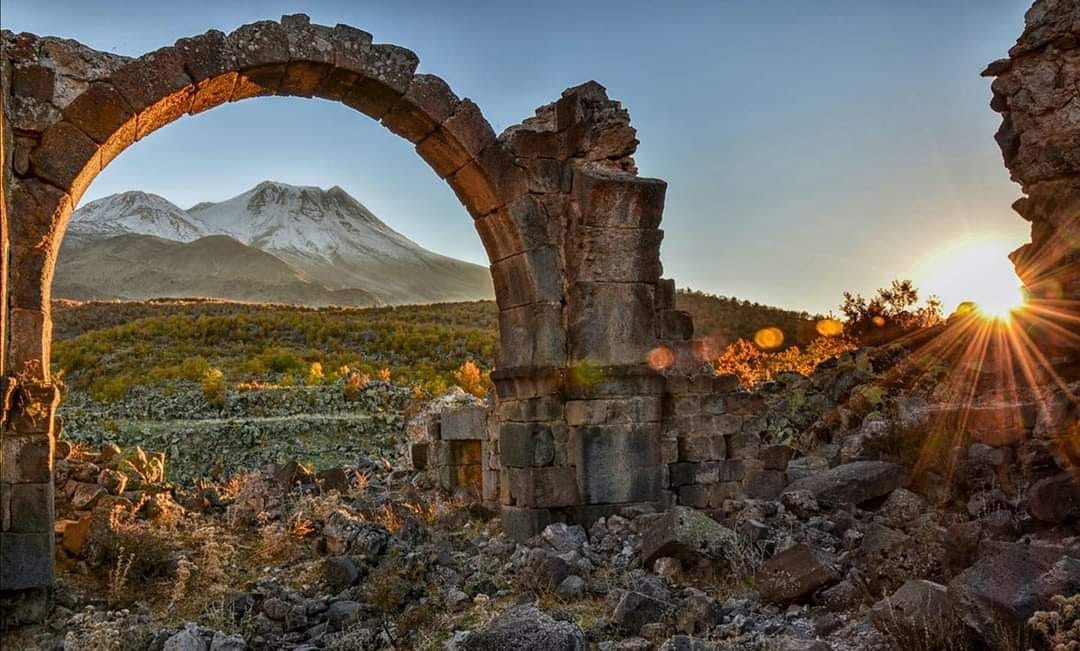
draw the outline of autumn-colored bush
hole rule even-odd
[[[465,391],[479,398],[485,398],[492,384],[490,377],[490,371],[481,371],[478,365],[471,360],[466,360],[453,374],[455,383]]]
[[[744,386],[751,387],[771,380],[780,373],[794,372],[809,376],[818,364],[856,347],[849,339],[842,337],[819,337],[804,348],[793,346],[781,351],[772,352],[764,350],[754,343],[743,339],[739,339],[725,348],[714,362],[715,373],[719,375],[736,375]]]
[[[201,383],[203,394],[206,400],[210,405],[219,407],[224,405],[227,391],[227,386],[222,371],[216,368],[210,368],[204,374],[202,378]]]

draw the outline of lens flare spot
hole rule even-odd
[[[767,327],[757,331],[754,336],[754,342],[760,348],[768,350],[780,347],[784,341],[784,334],[778,327]]]
[[[958,316],[966,316],[978,311],[978,306],[972,301],[964,301],[958,305],[954,313]]]
[[[884,316],[879,315],[875,315],[871,320],[873,324],[877,327],[881,328],[885,326],[887,322]]]
[[[843,332],[843,324],[837,319],[828,318],[817,321],[816,330],[819,335],[826,337],[833,337],[840,336]]]
[[[655,370],[661,370],[669,368],[674,364],[674,355],[670,348],[663,346],[658,346],[650,351],[647,356],[647,362],[650,367]]]

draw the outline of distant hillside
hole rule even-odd
[[[54,294],[59,297],[79,300],[104,299],[140,300],[162,297],[214,297],[235,301],[292,303],[316,306],[334,305],[373,306],[382,302],[373,294],[361,289],[331,290],[307,277],[275,256],[245,245],[227,236],[207,236],[188,242],[180,242],[148,235],[127,234],[100,239],[64,242],[54,284]]]
[[[693,316],[696,336],[718,336],[729,341],[740,338],[752,340],[755,332],[766,327],[777,327],[783,331],[785,338],[784,346],[797,345],[803,346],[817,337],[815,326],[821,316],[764,305],[731,297],[713,295],[688,289],[678,291],[676,297],[676,309],[687,311]]]

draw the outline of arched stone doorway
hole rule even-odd
[[[473,220],[489,256],[500,315],[501,354],[495,372],[502,518],[507,531],[520,538],[535,534],[553,519],[588,521],[635,504],[665,507],[665,456],[661,450],[661,398],[666,380],[645,361],[661,340],[672,346],[686,344],[693,328],[687,315],[674,311],[674,284],[661,279],[659,252],[665,182],[637,177],[632,155],[638,143],[627,112],[594,81],[569,90],[522,123],[496,135],[473,101],[458,98],[440,78],[416,72],[418,57],[399,46],[372,43],[372,35],[348,26],[323,27],[299,15],[245,25],[227,35],[214,30],[133,59],[98,52],[72,41],[5,32],[3,67],[4,162],[3,205],[5,251],[3,337],[4,410],[0,592],[41,590],[51,583],[53,533],[51,460],[58,393],[50,378],[50,285],[60,243],[72,209],[97,174],[122,151],[169,122],[229,102],[264,95],[315,97],[339,101],[373,118],[414,145],[418,154],[451,186]]]

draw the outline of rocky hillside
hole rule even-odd
[[[492,298],[493,289],[487,268],[430,252],[389,227],[341,188],[300,187],[267,181],[240,195],[219,203],[202,202],[185,211],[160,196],[131,191],[91,202],[74,213],[57,270],[57,298],[145,298],[165,296],[195,296],[322,305],[329,304],[357,305],[415,303]],[[145,256],[151,247],[156,255],[186,262],[174,277],[159,261]],[[130,236],[150,236],[151,241],[109,240]],[[220,237],[230,238],[236,245],[226,251]],[[126,274],[113,274],[118,264],[126,265]],[[117,257],[117,252],[130,248],[131,253]],[[199,271],[198,261],[208,262]]]

